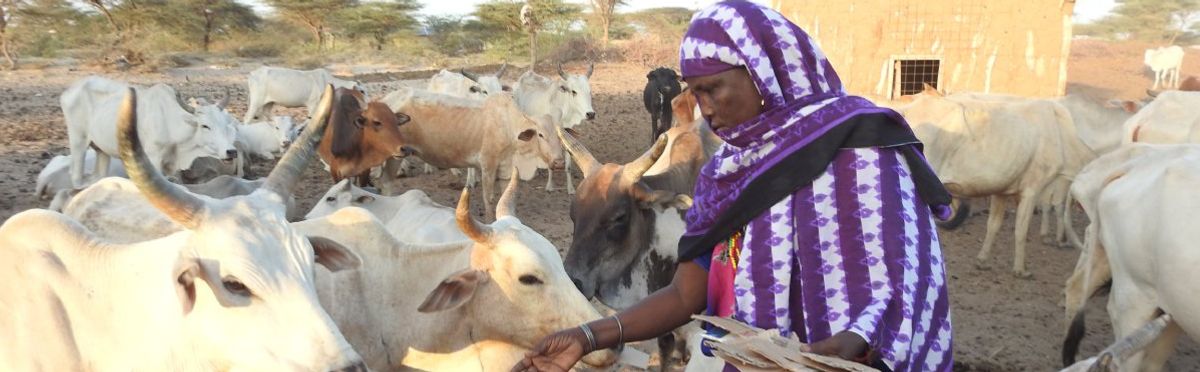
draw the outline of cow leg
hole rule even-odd
[[[111,157],[100,151],[96,151],[96,157],[93,172],[91,178],[91,182],[108,176],[108,171],[110,167]]]
[[[481,174],[482,192],[486,214],[484,215],[494,218],[494,211],[492,208],[492,198],[494,190],[494,182],[496,178],[496,171],[498,167],[498,160],[494,159],[484,160],[483,165],[480,170]]]
[[[675,346],[677,341],[674,332],[669,332],[657,338],[658,348],[659,346],[660,366],[660,371],[665,372],[670,370],[674,363],[672,357]]]
[[[1031,275],[1026,268],[1025,263],[1028,232],[1033,210],[1038,203],[1039,199],[1036,192],[1030,192],[1026,193],[1022,193],[1018,202],[1017,211],[1015,218],[1015,250],[1013,271],[1016,276],[1022,278],[1029,278]]]
[[[424,175],[425,174],[431,174],[433,171],[433,167],[427,163],[423,166]]]
[[[387,159],[384,163],[380,176],[380,180],[378,181],[381,193],[383,195],[389,196],[398,194],[394,191],[396,175],[398,174],[398,168],[403,168],[408,160],[406,159],[399,160],[393,159]]]
[[[553,177],[554,170],[549,168],[547,168],[547,181],[545,186],[545,190],[549,192],[554,191],[553,181]]]
[[[1002,227],[1006,211],[1006,197],[999,195],[992,195],[990,199],[989,213],[984,242],[980,252],[977,257],[976,267],[982,269],[989,268],[987,263],[992,247],[995,242],[995,237]]]
[[[566,185],[567,191],[569,195],[574,195],[576,190],[575,189],[573,182],[572,167],[573,159],[569,152],[565,152],[564,172],[566,179]]]
[[[73,188],[79,188],[83,186],[84,182],[84,170],[86,154],[89,142],[83,134],[70,136],[70,155],[71,159],[70,172],[71,180]],[[97,156],[102,155],[98,150]]]

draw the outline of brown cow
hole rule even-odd
[[[480,171],[485,209],[491,211],[494,182],[501,164],[514,160],[514,155],[522,151],[534,154],[553,168],[563,165],[562,151],[555,148],[547,129],[557,127],[547,115],[530,119],[520,110],[511,94],[505,92],[493,93],[482,101],[413,89],[403,88],[386,95],[382,101],[398,111],[403,111],[415,118],[413,123],[401,128],[405,140],[419,158],[438,168],[474,168]],[[389,194],[392,182],[388,179],[396,174],[399,161],[389,161],[383,172],[385,194]]]
[[[688,131],[696,132],[700,137],[703,147],[704,154],[710,157],[723,142],[709,127],[701,116],[695,96],[690,92],[690,88],[686,88],[671,101],[673,116],[676,120],[673,125],[674,128],[681,128]]]
[[[400,126],[412,120],[407,114],[395,113],[385,104],[377,101],[367,103],[360,92],[352,89],[338,88],[335,92],[334,102],[325,136],[318,149],[321,158],[327,164],[335,182],[348,178],[367,174],[372,167],[381,166],[388,158],[401,157],[407,154],[403,138],[400,132]]]

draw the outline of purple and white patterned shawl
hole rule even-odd
[[[805,342],[815,342],[844,330],[860,334],[895,370],[944,370],[950,368],[949,309],[940,249],[932,222],[934,213],[943,219],[950,209],[921,197],[912,159],[921,155],[902,156],[903,147],[842,150],[814,182],[791,193],[745,226],[742,259],[735,281],[737,319],[762,328],[781,328],[785,334],[796,331]],[[715,226],[755,179],[848,120],[870,114],[883,115],[908,130],[903,118],[890,109],[878,107],[862,97],[847,96],[830,62],[805,32],[775,11],[747,1],[725,1],[696,13],[680,47],[682,77],[706,76],[745,65],[764,100],[764,112],[750,121],[715,132],[726,142],[701,170],[683,239],[696,241],[711,230],[721,231],[729,226]]]
[[[903,123],[903,118],[893,110],[876,106],[866,99],[846,94],[835,71],[821,50],[805,32],[775,11],[748,1],[727,1],[713,5],[695,14],[681,45],[681,71],[684,78],[714,74],[740,66],[746,66],[764,100],[764,112],[748,122],[714,132],[727,143],[720,148],[702,170],[695,189],[694,206],[687,215],[687,236],[702,235],[741,193],[746,184],[790,154],[803,147],[850,117],[871,113],[884,113]],[[949,210],[939,208],[938,215],[948,214]]]

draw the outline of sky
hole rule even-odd
[[[420,13],[426,15],[466,15],[473,11],[476,4],[485,2],[488,0],[418,0],[425,6]],[[713,3],[718,0],[628,0],[629,5],[618,8],[618,11],[635,11],[648,8],[661,7],[682,7],[696,9]],[[1108,13],[1114,5],[1114,0],[1076,0],[1076,23],[1088,22],[1099,18]],[[587,4],[589,0],[564,0],[572,3]],[[770,0],[752,0],[764,4],[769,4]],[[1005,1],[1023,1],[1021,0],[1001,0]]]

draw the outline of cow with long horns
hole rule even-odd
[[[569,129],[579,125],[585,120],[594,120],[597,116],[592,104],[592,95],[589,80],[594,70],[594,64],[590,64],[586,73],[582,75],[565,73],[560,63],[558,67],[558,78],[548,78],[539,75],[530,70],[519,77],[513,92],[518,104],[525,113],[531,117],[548,116],[559,126]],[[566,153],[565,169],[567,193],[575,194],[574,182],[571,172],[571,155]],[[548,172],[546,190],[554,191],[552,172]],[[542,168],[549,168],[548,164]]]
[[[195,195],[165,179],[147,157],[139,135],[135,88],[125,88],[126,96],[117,113],[119,152],[130,177],[149,203],[183,229],[168,236],[135,244],[113,244],[99,238],[74,219],[46,210],[30,210],[11,217],[0,229],[0,304],[0,327],[7,335],[0,339],[0,370],[80,370],[111,371],[148,370],[279,370],[362,371],[365,366],[318,303],[313,283],[315,262],[335,271],[359,267],[360,257],[331,240],[299,234],[285,219],[283,202],[312,156],[312,148],[322,135],[319,129],[304,134],[299,145],[287,152],[261,189],[250,195],[220,200]],[[333,93],[328,88],[321,107],[328,108]],[[317,129],[325,122],[321,116]]]

